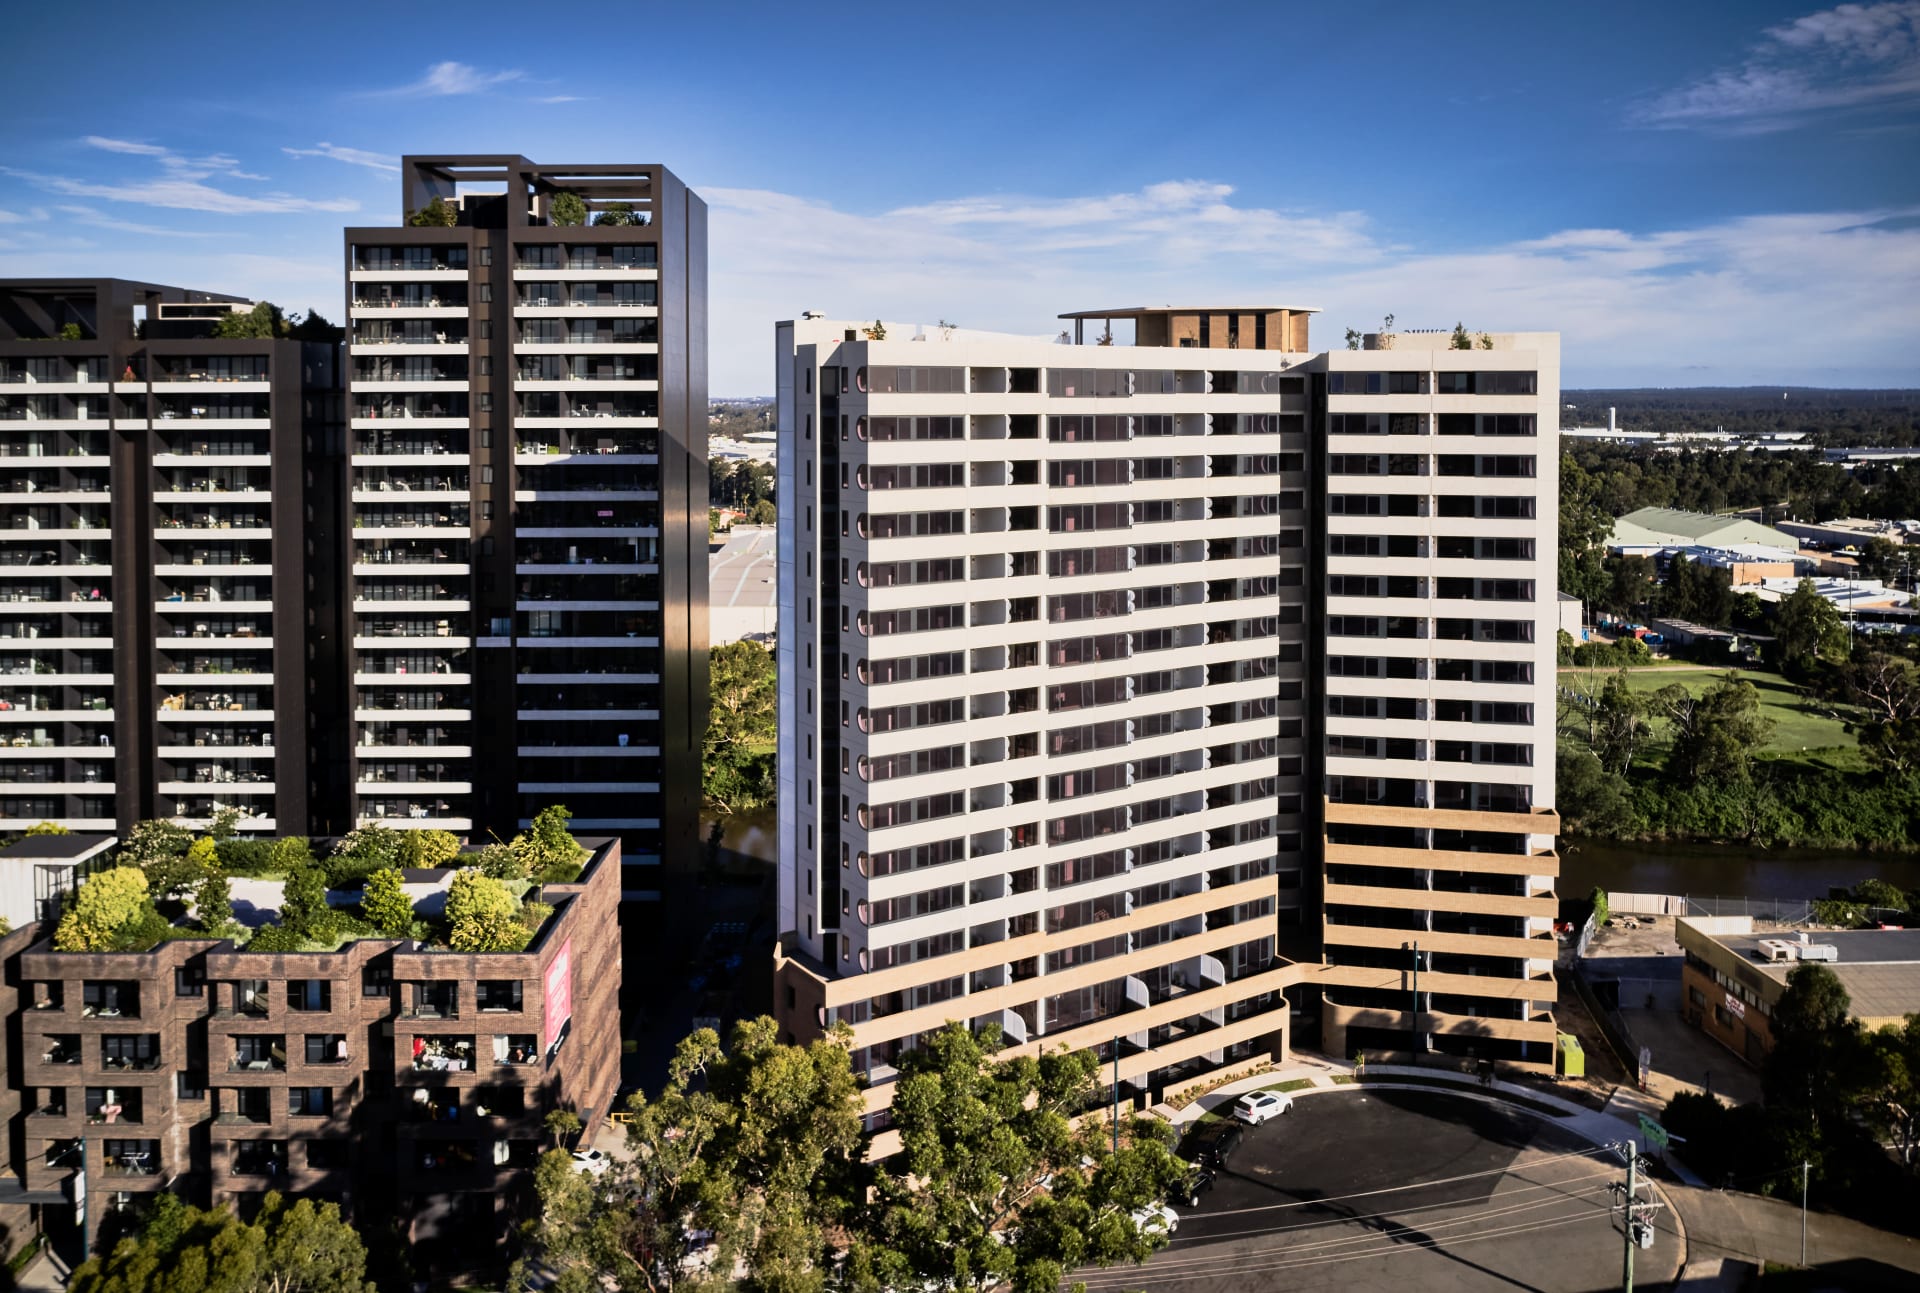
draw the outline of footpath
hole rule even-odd
[[[1275,1069],[1222,1084],[1178,1110],[1162,1104],[1150,1111],[1179,1128],[1227,1108],[1244,1093],[1287,1084],[1296,1098],[1344,1091],[1390,1089],[1443,1090],[1455,1096],[1521,1107],[1595,1146],[1633,1141],[1676,1179],[1649,1182],[1666,1207],[1655,1217],[1655,1227],[1679,1243],[1684,1263],[1673,1288],[1684,1293],[1739,1293],[1762,1262],[1800,1265],[1800,1211],[1796,1202],[1710,1188],[1682,1163],[1648,1147],[1638,1119],[1657,1120],[1664,1106],[1658,1098],[1621,1085],[1599,1111],[1536,1086],[1497,1079],[1490,1083],[1450,1068],[1367,1064],[1363,1086],[1352,1064],[1296,1053]],[[1849,1273],[1864,1287],[1920,1287],[1920,1241],[1830,1214],[1810,1213],[1807,1220],[1807,1265]]]

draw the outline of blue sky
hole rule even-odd
[[[0,275],[109,274],[245,294],[341,316],[340,226],[398,222],[397,156],[406,152],[519,152],[542,162],[664,162],[711,203],[712,389],[748,395],[771,390],[771,322],[807,310],[1042,334],[1061,310],[1199,300],[1319,306],[1317,346],[1393,312],[1400,326],[1561,330],[1567,385],[1920,385],[1920,0],[1820,8],[1778,3],[1000,5],[611,4],[591,7],[258,4],[13,6],[8,16],[10,109],[0,129]]]

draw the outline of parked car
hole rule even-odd
[[[1178,1226],[1178,1216],[1172,1209],[1164,1204],[1152,1204],[1132,1212],[1131,1218],[1135,1226],[1144,1234],[1160,1233],[1170,1235],[1176,1231]]]
[[[597,1150],[572,1150],[573,1167],[576,1172],[598,1176],[604,1174],[610,1166],[611,1158],[605,1152]]]
[[[1257,1127],[1272,1118],[1291,1112],[1293,1105],[1292,1097],[1286,1093],[1271,1091],[1259,1091],[1242,1096],[1235,1104],[1233,1113],[1234,1119]]]
[[[1196,1167],[1189,1175],[1170,1192],[1170,1199],[1190,1208],[1197,1207],[1202,1196],[1209,1192],[1215,1180],[1215,1172],[1205,1167]]]
[[[1245,1135],[1244,1131],[1237,1123],[1216,1120],[1202,1123],[1195,1128],[1182,1143],[1179,1153],[1190,1162],[1210,1169],[1216,1172],[1224,1170],[1230,1157],[1238,1148]]]

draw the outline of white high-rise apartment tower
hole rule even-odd
[[[1013,1046],[1117,1048],[1124,1095],[1155,1098],[1214,1069],[1286,1051],[1296,1023],[1330,1053],[1434,1051],[1546,1068],[1554,1050],[1552,757],[1558,336],[1501,334],[1456,351],[1445,333],[1370,337],[1359,351],[1310,352],[1305,309],[1166,308],[1072,314],[1074,342],[807,319],[777,325],[780,456],[780,941],[775,1009],[792,1037],[847,1021],[878,1112],[897,1055],[949,1019],[998,1024]],[[1135,345],[1111,345],[1114,322],[1132,326]]]

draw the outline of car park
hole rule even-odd
[[[1255,1126],[1261,1125],[1272,1118],[1291,1112],[1293,1105],[1292,1097],[1286,1093],[1271,1091],[1259,1091],[1242,1096],[1235,1103],[1233,1116],[1236,1120]]]

